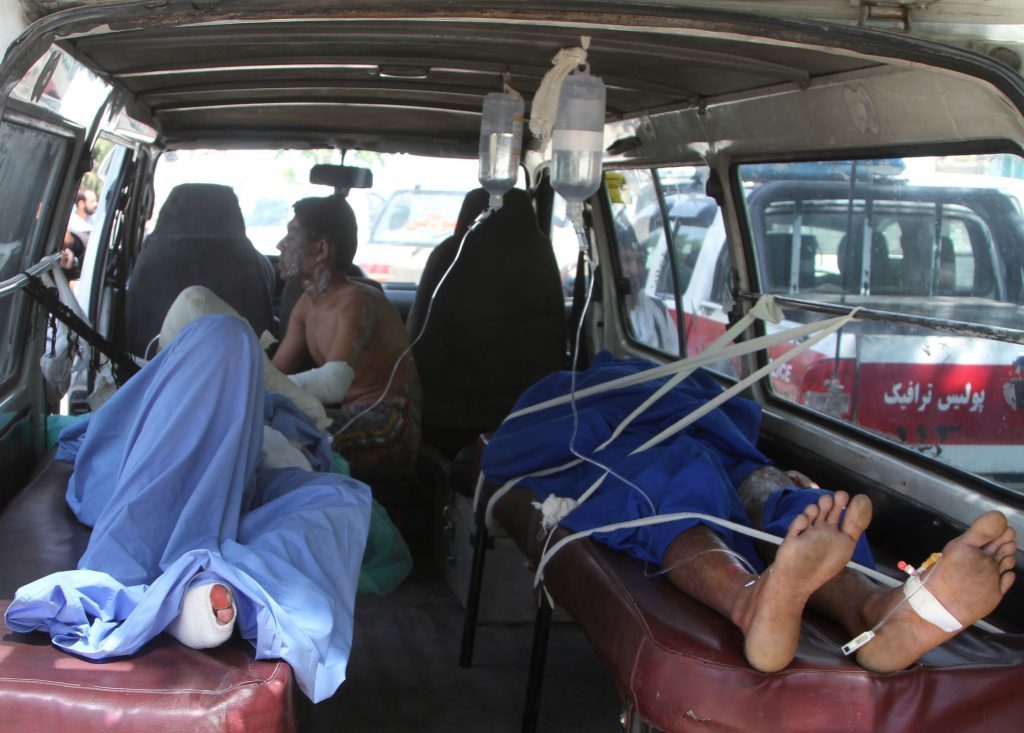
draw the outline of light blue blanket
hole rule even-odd
[[[241,634],[254,645],[257,658],[283,658],[293,667],[299,687],[315,702],[330,697],[342,682],[351,647],[355,596],[371,511],[370,491],[364,484],[331,471],[328,440],[289,401],[263,391],[262,359],[255,337],[246,325],[229,317],[208,316],[194,322],[94,415],[67,428],[61,435],[57,458],[75,463],[67,500],[81,521],[95,528],[78,569],[53,574],[20,588],[6,615],[8,626],[15,631],[47,630],[58,647],[91,659],[133,654],[177,616],[184,591],[195,582],[216,578],[234,588]],[[293,468],[264,469],[260,466],[263,424],[269,424],[299,444],[317,473]]]

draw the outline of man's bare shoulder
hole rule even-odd
[[[309,291],[303,291],[302,293],[295,303],[292,312],[303,317],[307,315],[313,307],[314,303]]]
[[[339,317],[345,320],[359,319],[366,310],[376,310],[378,303],[375,295],[383,293],[373,287],[350,281],[332,284],[329,290],[315,297],[308,297],[308,312],[316,321],[323,321],[332,320]]]

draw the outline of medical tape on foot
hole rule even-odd
[[[925,586],[919,575],[911,575],[903,586],[903,592],[909,605],[921,618],[948,633],[959,631],[963,626],[938,600]]]
[[[186,591],[183,597],[181,613],[168,626],[166,631],[183,644],[194,649],[205,649],[219,646],[228,640],[232,634],[237,613],[232,595],[230,607],[234,611],[231,622],[223,624],[218,621],[211,600],[211,593],[214,583],[210,583],[192,587]]]

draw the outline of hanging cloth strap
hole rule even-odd
[[[562,49],[552,59],[553,68],[545,74],[532,101],[529,125],[531,132],[540,140],[542,147],[550,137],[557,112],[561,87],[564,80],[574,69],[586,63],[590,38],[584,35],[581,39],[581,47]]]

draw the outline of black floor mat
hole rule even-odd
[[[388,733],[413,731],[434,732],[486,731],[498,733],[519,731],[532,641],[532,624],[484,625],[478,629],[473,667],[467,670],[457,665],[464,613],[434,564],[428,558],[419,558],[415,570],[400,588],[385,597],[361,596],[357,602],[354,646],[348,670],[348,679],[332,699],[315,706],[299,701],[298,710],[301,733],[332,731]],[[538,730],[595,733],[622,731],[618,721],[621,707],[613,681],[576,625],[563,623],[552,626]]]

